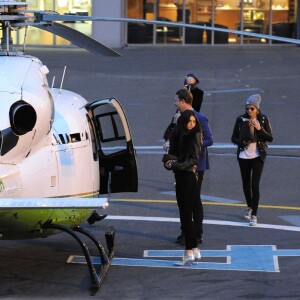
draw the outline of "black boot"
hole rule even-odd
[[[87,219],[87,222],[91,225],[98,221],[100,221],[107,217],[106,213],[105,215],[100,215],[95,211],[94,211],[91,216]]]

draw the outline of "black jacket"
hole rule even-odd
[[[174,172],[181,171],[191,171],[196,172],[196,168],[199,161],[201,150],[201,133],[199,128],[195,128],[189,131],[179,132],[175,130],[173,134],[171,135],[170,140],[170,145],[169,154],[173,155],[178,157],[178,161],[172,162],[171,168]]]
[[[204,93],[203,90],[202,90],[197,87],[194,88],[189,91],[192,93],[193,97],[192,107],[193,107],[195,111],[200,112],[201,107],[203,100]]]
[[[260,158],[265,161],[266,155],[267,142],[272,142],[273,140],[271,125],[269,120],[267,116],[262,114],[257,114],[257,119],[261,126],[261,130],[254,130],[254,137],[251,136],[247,126],[248,121],[243,119],[249,119],[249,115],[246,113],[237,118],[236,120],[231,139],[232,142],[238,146],[237,154],[239,158],[240,151],[243,151],[245,147],[245,143],[246,143],[252,140],[256,141],[259,152]]]

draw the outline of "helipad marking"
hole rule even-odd
[[[300,226],[300,216],[298,215],[299,216],[293,215],[289,215],[291,216],[278,216],[282,219],[296,226]]]
[[[175,266],[182,261],[165,260],[149,259],[147,258],[175,258],[182,257],[183,253],[183,250],[144,250],[144,256],[147,259],[120,258],[113,258],[112,265],[121,266],[147,267],[170,268],[197,269],[221,270],[242,271],[276,272],[280,272],[278,260],[278,257],[291,256],[300,256],[300,249],[290,250],[277,250],[276,245],[228,245],[226,250],[202,250],[201,254],[203,258],[208,257],[223,257],[226,259],[226,263],[212,262],[201,262],[201,261],[190,266]],[[86,264],[84,256],[70,256],[67,262],[75,264]],[[100,257],[92,257],[92,261],[94,265],[100,265]]]

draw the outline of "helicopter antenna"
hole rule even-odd
[[[5,22],[6,30],[6,37],[5,35],[6,41],[6,49],[7,53],[9,52],[9,48],[10,32],[10,26],[9,22]]]
[[[61,83],[59,93],[61,93],[61,91],[64,79],[66,69],[66,65],[64,68],[64,69]]]
[[[53,88],[55,80],[55,76],[53,76],[51,88]]]
[[[28,27],[26,25],[25,30],[24,36],[23,47],[23,53],[25,53],[25,48],[27,35],[27,31]]]

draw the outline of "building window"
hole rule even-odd
[[[295,19],[295,15],[294,0],[273,0],[270,8],[270,0],[226,0],[128,0],[128,18],[144,18],[150,20],[161,20],[175,22],[183,22],[193,24],[236,30],[241,30],[255,33],[270,34],[286,37],[293,37],[293,31]],[[174,26],[166,26],[128,23],[128,43],[168,43],[206,44],[248,43],[267,43],[268,41],[257,38],[244,37],[234,34],[230,34],[218,31],[205,30],[188,28],[182,28]]]
[[[32,4],[27,7],[32,10],[46,10],[53,11],[57,12],[61,14],[69,14],[81,16],[90,16],[92,9],[92,0],[54,0],[56,1],[48,0],[34,0],[32,1],[28,1]],[[64,45],[67,46],[72,44],[69,41],[45,31],[34,27],[29,27],[27,31],[26,38],[26,45],[56,45],[60,46]],[[64,22],[63,24],[68,26],[79,31],[85,35],[92,36],[92,26],[90,21],[80,22]],[[25,33],[25,29],[22,29],[13,34],[13,39],[19,44],[23,44]]]

